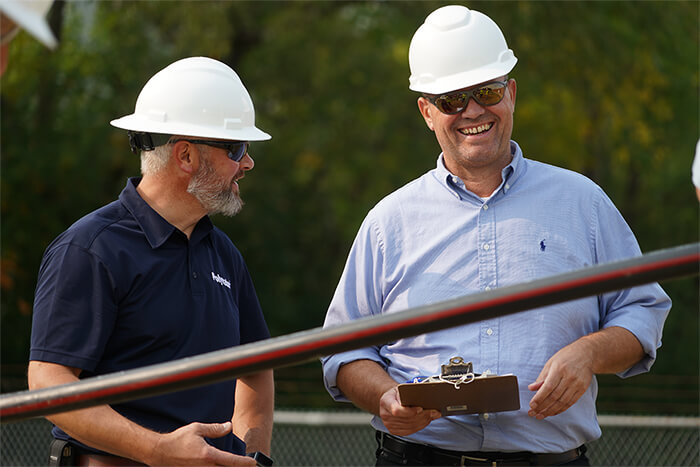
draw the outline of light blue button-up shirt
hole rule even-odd
[[[368,214],[358,232],[327,315],[324,328],[367,316],[395,312],[495,288],[513,285],[590,266],[641,255],[638,244],[628,225],[602,189],[580,174],[524,158],[519,146],[511,141],[512,161],[502,172],[502,185],[485,200],[468,191],[460,179],[445,169],[442,154],[438,159],[437,167],[383,199]],[[641,361],[619,375],[625,377],[648,371],[660,346],[663,324],[672,303],[657,283],[568,302],[325,357],[323,361],[324,383],[335,400],[347,400],[335,384],[339,367],[358,358],[376,361],[399,383],[416,376],[438,374],[451,357],[458,356],[473,362],[476,373],[515,374],[519,381],[520,411],[442,417],[406,440],[460,451],[510,451],[563,452],[600,437],[595,406],[598,385],[595,379],[577,403],[563,413],[540,421],[527,415],[530,399],[535,395],[526,386],[535,381],[547,360],[558,350],[577,339],[602,328],[617,326],[630,330],[640,341],[647,356]],[[371,421],[375,428],[387,431],[378,416]]]

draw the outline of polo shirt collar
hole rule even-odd
[[[119,195],[119,200],[132,215],[143,231],[152,248],[157,248],[163,245],[178,229],[167,221],[142,199],[136,189],[141,180],[141,177],[133,177],[128,179],[126,186]],[[209,234],[214,227],[208,216],[204,216],[197,224],[191,236],[191,242],[197,242]]]
[[[523,155],[520,147],[516,142],[511,140],[510,145],[512,160],[502,171],[502,178],[503,182],[497,191],[503,191],[504,194],[508,192],[524,172],[526,166],[523,162]],[[448,190],[462,198],[464,193],[472,193],[465,189],[463,182],[457,176],[452,174],[446,167],[444,163],[444,155],[442,152],[438,158],[436,170],[437,178]]]

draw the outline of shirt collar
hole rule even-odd
[[[129,178],[125,187],[119,196],[120,201],[133,216],[146,236],[152,248],[157,248],[161,246],[172,236],[174,232],[179,230],[156,212],[139,194],[136,189],[141,180],[140,177]],[[197,224],[191,236],[190,242],[197,242],[210,233],[213,228],[213,225],[208,216],[204,216]]]
[[[511,140],[510,147],[512,158],[511,162],[502,170],[502,179],[503,181],[496,192],[501,192],[505,194],[508,192],[524,172],[526,164],[523,163],[523,155],[521,149],[517,143]],[[442,184],[461,199],[467,194],[471,196],[476,197],[473,193],[469,192],[465,187],[462,181],[457,176],[452,174],[446,167],[444,163],[444,154],[442,153],[438,156],[436,171],[437,177],[441,184]]]

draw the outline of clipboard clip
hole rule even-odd
[[[455,389],[459,389],[460,385],[470,383],[474,380],[476,375],[474,374],[472,362],[464,362],[463,357],[459,356],[451,357],[448,365],[441,365],[441,374],[438,380],[454,385]]]
[[[474,374],[472,362],[464,362],[463,357],[459,356],[451,357],[448,365],[441,365],[441,377],[450,377]]]
[[[457,389],[459,389],[460,385],[471,383],[477,375],[473,372],[473,366],[472,362],[465,363],[461,356],[456,356],[451,358],[449,364],[445,365],[441,365],[441,374],[428,377],[417,377],[411,382],[416,383],[429,383],[442,382],[452,384]]]

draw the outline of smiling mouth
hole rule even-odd
[[[461,133],[468,136],[473,135],[477,135],[482,134],[489,131],[493,127],[494,123],[490,123],[484,124],[474,127],[470,128],[466,128],[458,130]]]

